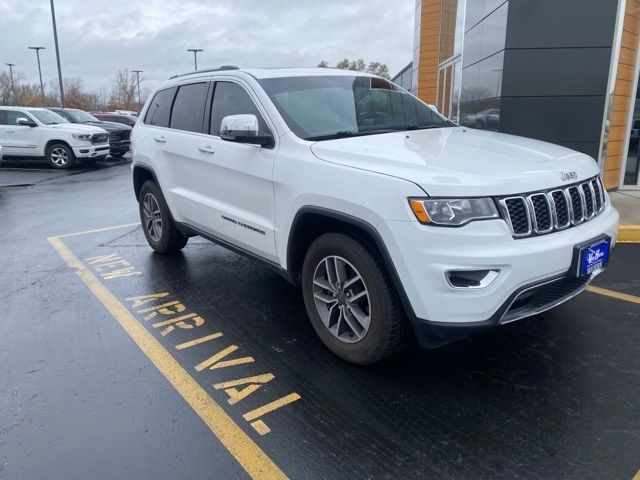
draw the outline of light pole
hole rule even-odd
[[[140,83],[139,74],[144,72],[141,70],[135,70],[132,72],[136,74],[137,82],[138,102],[138,108],[139,110],[141,106],[140,91]]]
[[[42,105],[44,108],[45,104],[45,98],[44,89],[41,70],[41,65],[39,55],[39,51],[45,49],[45,47],[27,47],[30,49],[35,50],[37,58],[38,67],[40,84],[41,89]]]
[[[204,51],[201,49],[187,49],[188,50],[186,51],[193,52],[194,56],[194,64],[195,70],[198,70],[197,65],[197,53]]]
[[[14,104],[15,102],[15,91],[14,86],[13,71],[12,69],[15,64],[9,63],[5,63],[5,65],[9,66],[10,74],[11,94],[11,99]]]
[[[60,100],[61,108],[64,108],[64,91],[62,77],[60,57],[58,41],[57,30],[54,5],[54,0],[50,0],[50,3],[52,19],[54,38],[55,47],[57,63],[59,82],[60,96]]]

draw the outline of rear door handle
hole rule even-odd
[[[159,143],[165,143],[166,141],[165,137],[163,136],[157,136],[159,137],[155,137],[154,140]]]
[[[205,153],[214,154],[215,152],[215,150],[213,148],[213,147],[207,145],[203,146],[202,145],[198,147],[198,149],[199,151]]]

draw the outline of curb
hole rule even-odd
[[[619,225],[618,231],[617,242],[624,243],[640,243],[640,225]]]

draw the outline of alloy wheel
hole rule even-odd
[[[147,193],[144,198],[142,207],[144,218],[144,224],[147,231],[152,240],[156,242],[159,242],[162,235],[162,219],[159,205],[153,194]]]
[[[363,339],[369,329],[371,313],[369,293],[362,277],[355,267],[344,258],[337,256],[327,256],[320,261],[315,269],[313,279],[313,292],[316,309],[322,321],[331,334],[340,340],[347,343],[355,343]]]
[[[68,163],[69,159],[69,153],[65,149],[60,147],[56,147],[51,150],[50,154],[51,162],[55,165],[59,167],[63,167]]]

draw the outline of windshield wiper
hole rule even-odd
[[[382,128],[378,129],[363,130],[359,132],[347,131],[341,131],[334,133],[325,135],[306,137],[306,140],[315,141],[336,139],[362,136],[380,134],[388,133],[392,133],[397,131],[397,129],[389,128]]]
[[[400,130],[404,130],[408,131],[419,130],[428,129],[443,128],[449,126],[447,125],[407,125],[409,126],[397,128]]]
[[[312,141],[324,140],[344,138],[351,137],[357,135],[357,133],[350,131],[340,131],[330,134],[308,137],[305,139]]]

